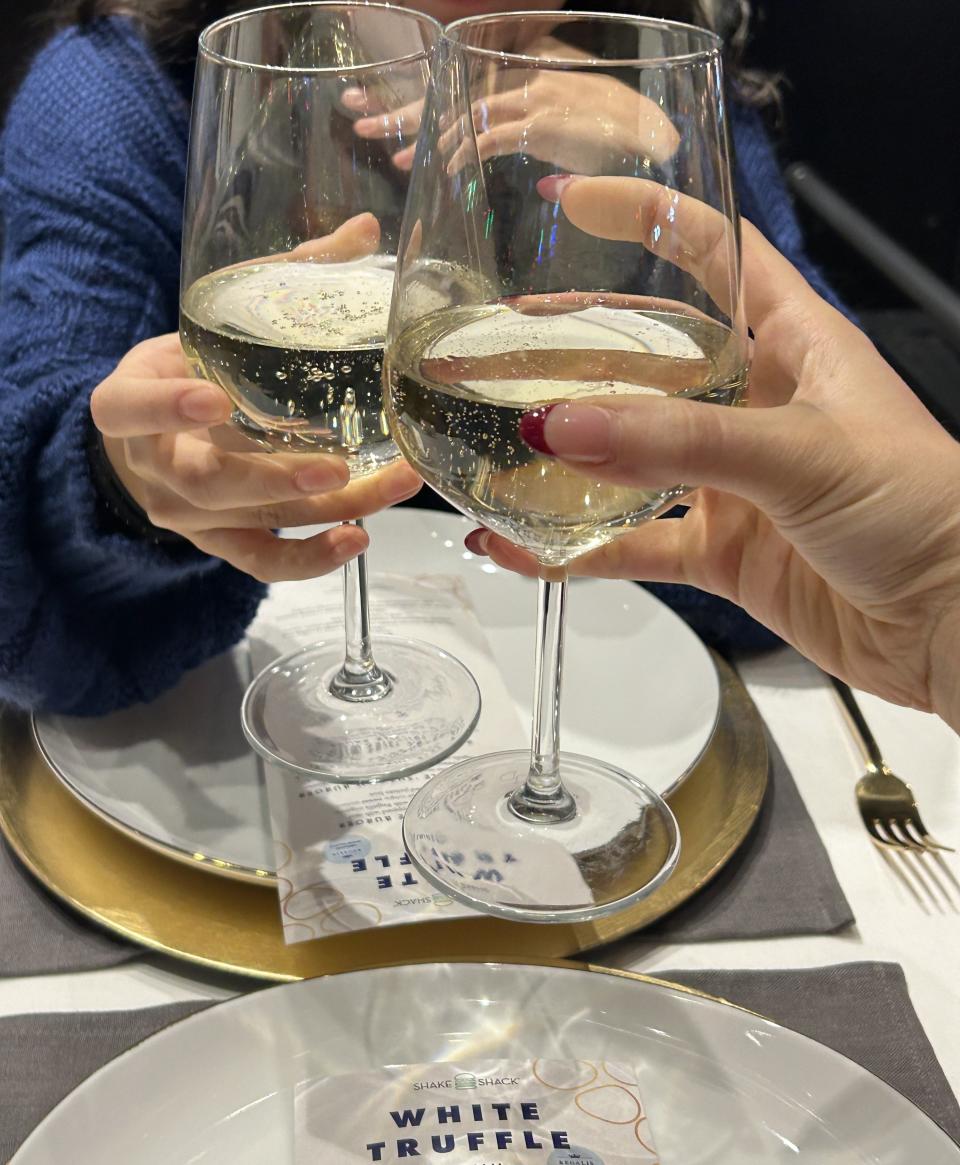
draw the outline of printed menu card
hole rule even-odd
[[[462,581],[454,576],[433,575],[420,577],[378,576],[370,591],[374,654],[378,627],[396,636],[427,641],[449,652],[471,671],[483,695],[479,724],[453,757],[422,773],[378,783],[340,784],[300,777],[265,764],[269,806],[276,851],[282,921],[286,942],[291,943],[372,927],[471,914],[425,882],[413,868],[402,846],[402,815],[413,794],[436,772],[469,756],[527,746],[527,737],[516,708],[495,663]],[[315,641],[343,637],[343,600],[340,579],[334,575],[306,589],[302,582],[274,587],[268,615],[257,618],[248,636],[254,673],[284,653]]]

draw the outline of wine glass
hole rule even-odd
[[[394,276],[396,247],[409,175],[393,158],[413,143],[438,25],[426,17],[387,5],[295,2],[234,15],[211,25],[201,34],[191,128],[181,279],[180,328],[183,348],[194,372],[222,386],[235,405],[234,425],[261,448],[286,453],[335,453],[345,458],[354,477],[375,472],[400,457],[382,414],[382,353]],[[242,704],[243,727],[249,741],[264,757],[299,773],[344,781],[367,781],[414,773],[452,753],[470,733],[479,716],[479,691],[471,674],[449,654],[424,643],[384,635],[371,650],[365,556],[344,567],[346,642],[322,642],[275,660],[255,678]],[[355,121],[373,115],[384,119],[391,131],[372,140],[353,129]]]
[[[728,405],[737,402],[746,380],[747,336],[740,303],[739,228],[733,193],[718,40],[695,27],[638,17],[540,11],[461,20],[444,30],[435,53],[401,240],[385,363],[386,406],[391,430],[404,455],[432,487],[474,520],[535,554],[541,569],[531,752],[509,751],[462,761],[435,777],[414,796],[403,822],[406,850],[425,878],[454,897],[488,913],[525,920],[570,922],[598,917],[647,895],[670,875],[680,852],[677,825],[667,805],[637,777],[598,760],[558,752],[566,571],[570,561],[671,508],[687,487],[648,491],[594,479],[587,464],[573,470],[537,449],[537,419],[554,402],[654,394]],[[656,678],[656,661],[638,660],[635,676],[605,676],[598,658],[598,701],[606,684],[635,684],[637,701]]]

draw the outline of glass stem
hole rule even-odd
[[[577,815],[575,800],[563,786],[560,773],[559,720],[563,655],[564,616],[567,583],[565,568],[542,568],[539,586],[535,684],[530,766],[525,785],[512,794],[508,803],[512,812],[527,821],[543,823],[568,821]]]
[[[381,699],[392,690],[392,679],[378,667],[373,657],[370,627],[366,553],[344,564],[345,657],[343,664],[330,683],[330,692],[339,698],[352,702],[368,702]],[[363,521],[359,519],[352,522],[342,523],[363,529]]]

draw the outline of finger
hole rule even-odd
[[[462,139],[447,164],[447,174],[454,175],[471,160],[475,163],[481,163],[491,158],[522,152],[534,157],[538,156],[532,144],[532,125],[528,122],[517,121],[504,123],[474,137]]]
[[[526,577],[537,578],[539,574],[538,564],[535,556],[510,542],[506,539],[487,530],[481,529],[471,532],[465,539],[464,543],[467,550],[479,556],[487,556],[503,568]]]
[[[134,346],[120,361],[117,371],[132,378],[153,379],[186,379],[190,377],[190,369],[185,357],[178,332],[174,332],[147,339]]]
[[[272,530],[355,520],[368,516],[415,495],[423,485],[422,480],[406,466],[399,465],[367,478],[360,479],[345,488],[307,498],[244,509],[217,511],[213,518],[219,526],[242,529],[265,529]],[[211,512],[192,509],[182,512],[179,529],[204,529],[211,524]]]
[[[396,152],[391,159],[394,166],[400,171],[407,172],[411,170],[415,159],[416,145],[412,145]]]
[[[372,116],[363,117],[354,123],[354,132],[359,136],[366,139],[391,139],[417,132],[420,124],[423,102],[416,101],[395,109],[379,111]]]
[[[434,383],[453,384],[469,380],[497,380],[505,367],[511,368],[511,376],[528,380],[551,382],[555,385],[574,380],[579,387],[595,381],[599,387],[613,381],[640,386],[655,385],[664,392],[676,392],[704,384],[714,367],[705,357],[665,355],[650,352],[615,350],[522,348],[500,352],[494,355],[469,357],[449,356],[422,359],[419,371]],[[554,396],[564,395],[558,388]]]
[[[570,86],[567,99],[548,96],[549,106],[544,103],[542,92],[536,84],[524,85],[475,101],[472,107],[473,124],[477,131],[487,132],[497,125],[510,122],[529,125],[537,114],[549,108],[554,119],[564,123],[574,119],[598,137],[606,127],[620,123],[639,154],[661,165],[674,156],[680,144],[680,136],[675,126],[656,102],[629,89],[614,79],[598,74],[586,80],[591,86],[589,99],[584,100],[584,90],[575,84],[576,74],[569,77]]]
[[[90,407],[94,423],[105,437],[124,438],[172,433],[226,423],[232,411],[232,403],[222,390],[208,382],[191,378],[149,379],[127,376],[119,370],[98,385],[91,396]]]
[[[849,475],[859,458],[847,435],[817,409],[801,404],[754,410],[713,407],[684,399],[636,396],[593,403],[559,403],[523,416],[519,433],[534,448],[553,455],[599,479],[641,488],[670,489],[680,482],[713,487],[751,501],[772,515],[794,512],[812,496],[822,494],[838,476]]]
[[[380,226],[375,216],[367,211],[347,220],[330,234],[322,238],[305,241],[289,252],[271,257],[278,260],[342,262],[375,253],[380,243]]]
[[[651,252],[669,260],[698,279],[716,303],[729,305],[736,294],[735,241],[732,222],[710,205],[646,179],[605,177],[559,178],[553,188],[567,217],[583,231],[601,238],[642,243]],[[757,333],[788,304],[793,303],[820,322],[828,319],[833,323],[837,314],[815,294],[800,273],[750,223],[742,222],[742,256],[748,324]],[[798,329],[781,341],[789,347],[779,353],[796,373],[815,329]]]
[[[320,576],[329,573],[364,551],[369,543],[369,537],[358,527],[345,524],[306,539],[284,539],[266,531],[254,530],[212,529],[190,536],[195,545],[204,552],[225,561],[262,582],[297,581]]]
[[[191,506],[206,511],[225,511],[288,501],[343,488],[349,480],[349,469],[340,457],[320,454],[307,456],[233,453],[222,450],[205,439],[190,435],[180,435],[171,439],[130,441],[126,456],[129,467],[145,482],[160,486],[163,493],[175,495]]]

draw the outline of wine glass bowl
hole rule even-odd
[[[529,436],[529,416],[566,402],[640,406],[643,397],[681,398],[715,406],[737,404],[746,383],[748,345],[740,297],[739,228],[733,192],[719,41],[701,28],[639,17],[541,11],[470,18],[447,27],[435,51],[398,254],[398,268],[384,366],[387,416],[397,446],[429,484],[468,516],[534,554],[541,576],[531,750],[467,759],[434,778],[413,798],[403,824],[406,848],[422,875],[451,895],[486,912],[535,921],[581,921],[613,911],[654,891],[676,864],[680,841],[670,808],[640,778],[600,761],[559,752],[559,725],[566,568],[570,561],[668,510],[689,491],[679,482],[644,489],[599,479],[588,463],[562,464]],[[598,700],[605,678],[598,659]]]
[[[382,353],[394,277],[395,259],[390,255],[375,254],[347,261],[290,260],[245,264],[201,277],[186,290],[181,315],[182,345],[196,373],[220,385],[234,401],[245,431],[252,429],[258,444],[280,452],[332,452],[346,457],[352,476],[362,476],[394,462],[399,455],[388,428],[382,405]]]

